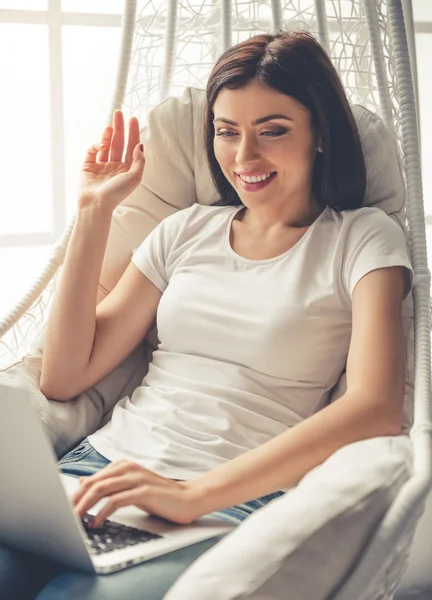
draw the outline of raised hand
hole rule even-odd
[[[126,198],[130,195],[139,184],[141,180],[145,163],[144,155],[140,148],[139,129],[139,124],[136,117],[132,117],[129,122],[129,127],[127,147],[125,153],[125,131],[123,114],[121,110],[116,110],[113,115],[113,125],[105,128],[100,144],[92,145],[88,150],[80,174],[78,192],[78,205],[80,209],[90,206],[100,206],[112,211]]]

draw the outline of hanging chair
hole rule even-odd
[[[190,567],[167,594],[168,600],[230,600],[238,597],[259,600],[391,600],[430,587],[432,596],[432,572],[427,561],[432,549],[432,502],[428,494],[431,483],[431,422],[430,275],[427,264],[425,223],[421,179],[411,4],[398,0],[219,0],[151,0],[140,2],[125,0],[121,50],[113,101],[107,111],[107,124],[111,123],[113,110],[121,108],[140,119],[147,158],[142,184],[114,212],[97,298],[104,298],[119,280],[135,248],[163,218],[195,202],[210,204],[218,199],[204,157],[201,120],[205,102],[204,85],[217,56],[228,47],[257,33],[281,30],[307,30],[313,33],[330,55],[342,79],[360,131],[368,173],[365,203],[379,206],[404,228],[408,237],[415,275],[413,289],[403,315],[407,362],[407,378],[403,436],[367,440],[344,447],[304,478],[296,488],[257,511]],[[71,220],[52,252],[49,263],[22,299],[0,322],[0,398],[12,388],[25,389],[40,415],[58,457],[108,421],[115,403],[141,384],[158,337],[153,330],[138,348],[104,380],[67,403],[46,399],[39,389],[45,323],[75,219]],[[330,397],[335,402],[344,390],[344,373]]]

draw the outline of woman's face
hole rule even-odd
[[[214,142],[214,150],[216,158],[225,176],[237,192],[242,202],[249,208],[265,204],[269,207],[286,206],[288,202],[297,208],[310,207],[312,170],[317,150],[317,140],[312,129],[309,111],[293,98],[285,95],[257,81],[253,81],[243,88],[232,90],[224,88],[218,95],[213,108],[215,133]]]

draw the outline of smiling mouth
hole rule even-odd
[[[268,186],[273,180],[277,174],[277,172],[271,172],[270,174],[266,174],[262,180],[261,177],[263,176],[251,176],[247,178],[249,179],[245,181],[244,176],[241,176],[236,173],[236,178],[237,176],[239,184],[243,190],[250,192],[254,191],[258,191]]]
[[[237,177],[242,181],[249,184],[260,183],[269,179],[273,176],[276,175],[276,172],[268,172],[270,173],[254,175],[249,176],[236,173]]]

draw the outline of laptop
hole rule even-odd
[[[209,538],[230,533],[235,525],[209,516],[200,518],[188,525],[179,525],[144,512],[134,507],[123,507],[114,512],[100,529],[87,528],[87,523],[100,509],[106,500],[102,500],[81,520],[75,512],[70,497],[79,484],[78,479],[60,473],[51,443],[45,432],[37,410],[31,404],[28,392],[2,382],[0,386],[0,482],[0,544],[10,547],[29,551],[70,567],[89,573],[105,574],[123,569]]]

